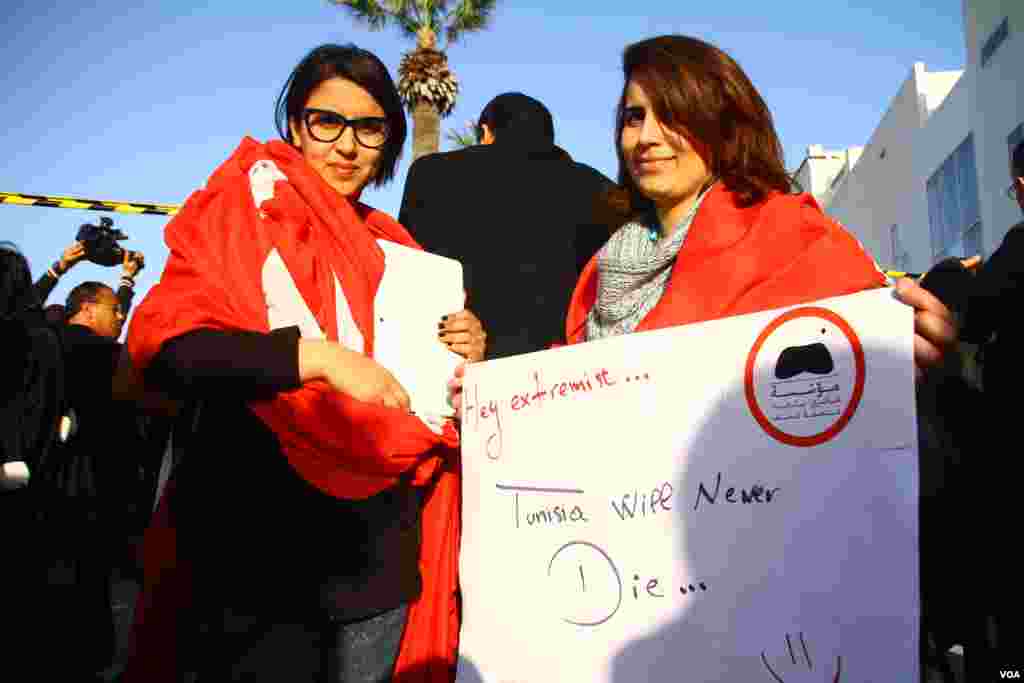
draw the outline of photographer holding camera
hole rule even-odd
[[[163,451],[142,429],[143,420],[167,420],[176,407],[159,396],[146,392],[119,337],[133,300],[135,279],[146,263],[142,254],[122,248],[118,242],[127,238],[107,217],[80,227],[75,239],[34,286],[34,298],[42,305],[67,270],[84,260],[106,267],[123,266],[118,291],[100,282],[80,282],[69,292],[64,306],[47,317],[60,342],[64,393],[60,436],[53,445],[53,456],[30,473],[45,519],[35,530],[37,568],[46,588],[35,600],[41,612],[61,615],[46,622],[46,641],[58,651],[67,648],[82,653],[74,657],[57,658],[36,664],[50,678],[62,680],[93,680],[113,664],[116,644],[111,580],[135,574],[137,541],[152,505],[151,481]]]
[[[122,273],[116,296],[119,303],[121,323],[128,316],[134,295],[135,278],[145,265],[144,255],[140,252],[123,249],[117,242],[127,238],[125,234],[113,228],[112,220],[107,217],[101,217],[99,225],[85,224],[81,226],[74,242],[66,248],[60,257],[35,284],[35,291],[40,303],[44,303],[61,277],[72,267],[81,261],[86,260],[104,266],[112,266],[122,263]],[[96,331],[107,336],[112,334],[115,339],[120,335],[121,324],[117,324],[115,334],[112,326],[104,326]]]

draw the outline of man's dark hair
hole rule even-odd
[[[65,320],[69,320],[81,311],[84,303],[93,303],[97,301],[97,296],[101,291],[106,290],[113,291],[110,287],[100,282],[92,281],[88,281],[80,284],[71,290],[66,300],[65,307]]]
[[[1024,140],[1021,140],[1015,147],[1012,153],[1011,161],[1014,175],[1016,177],[1024,177]]]
[[[17,247],[12,242],[2,241],[0,245],[0,318],[18,315],[38,305],[33,287],[29,265],[27,260]]]
[[[503,143],[511,142],[533,146],[540,144],[554,145],[554,125],[551,112],[539,101],[520,92],[510,92],[496,96],[482,110],[477,123],[477,134],[478,142],[482,140],[482,127],[485,123],[494,134],[495,138]]]
[[[380,164],[373,180],[373,185],[382,186],[393,177],[406,140],[407,130],[404,110],[396,87],[386,67],[375,54],[351,44],[345,45],[325,44],[314,49],[302,59],[289,76],[278,95],[275,110],[276,127],[282,139],[292,144],[289,122],[303,125],[303,111],[311,94],[321,83],[337,76],[357,84],[371,95],[384,111],[388,124],[388,138],[381,150]]]

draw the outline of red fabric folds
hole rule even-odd
[[[259,143],[247,137],[167,226],[165,237],[171,253],[161,279],[135,311],[128,335],[128,347],[135,365],[144,370],[166,341],[197,328],[269,332],[266,301],[262,286],[262,269],[271,250],[276,249],[327,339],[338,340],[334,280],[336,274],[370,356],[373,350],[373,302],[384,268],[384,255],[375,240],[381,238],[419,248],[406,231],[386,214],[340,196],[309,167],[296,149],[282,142]],[[413,470],[415,485],[429,488],[422,516],[422,595],[411,608],[396,671],[410,681],[447,681],[455,661],[458,633],[456,603],[460,500],[456,432],[450,425],[438,436],[413,415],[358,401],[331,389],[326,383],[314,382],[269,401],[251,402],[250,409],[274,431],[290,464],[308,481],[329,495],[362,500],[396,483],[399,475]],[[173,616],[188,589],[187,572],[174,552],[173,519],[160,513],[147,535],[147,556],[146,581],[133,634],[131,658],[125,680],[131,682],[174,680]],[[271,161],[287,178],[273,183],[273,196],[257,206],[248,174],[255,164]]]
[[[884,286],[887,279],[854,237],[822,212],[810,194],[786,195],[775,193],[756,205],[742,209],[735,204],[735,196],[719,183],[704,198],[677,258],[664,295],[637,327],[638,332],[789,306]],[[566,324],[566,337],[571,344],[585,341],[586,317],[596,301],[598,278],[595,256],[583,271],[572,298]]]

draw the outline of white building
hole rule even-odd
[[[1024,0],[963,0],[967,65],[960,71],[929,72],[922,63],[915,64],[866,145],[832,152],[813,144],[796,174],[798,184],[816,197],[826,211],[850,229],[884,267],[899,270],[922,271],[944,256],[990,255],[1010,227],[1021,219],[1018,205],[1007,197],[1009,151],[1024,135]]]

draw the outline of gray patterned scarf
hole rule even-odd
[[[597,301],[587,316],[586,337],[588,341],[632,332],[649,311],[657,304],[664,292],[677,256],[699,207],[711,187],[707,187],[698,197],[693,206],[669,238],[659,243],[651,238],[656,235],[657,218],[652,216],[644,222],[631,221],[615,232],[597,256],[598,284]]]

